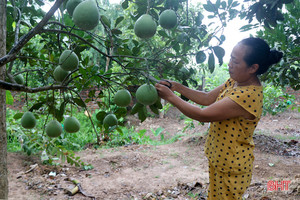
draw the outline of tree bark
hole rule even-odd
[[[0,89],[0,199],[8,199],[8,179],[7,174],[8,176],[7,169],[7,145],[6,124],[6,91],[2,89]],[[6,0],[0,0],[0,58],[6,55],[6,4]],[[0,80],[5,80],[5,75],[6,65],[2,65],[1,67],[0,65]]]

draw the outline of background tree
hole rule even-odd
[[[258,36],[263,38],[269,43],[272,48],[278,49],[284,52],[284,57],[281,63],[272,67],[273,68],[267,72],[262,78],[265,82],[272,83],[279,86],[284,87],[288,85],[295,90],[299,90],[300,88],[299,73],[300,75],[300,23],[300,1],[295,1],[294,3],[286,5],[286,11],[283,15],[285,19],[275,27],[262,30],[258,32]]]
[[[64,114],[72,114],[72,108],[77,107],[87,110],[86,102],[93,100],[97,101],[101,111],[96,114],[97,121],[91,120],[99,144],[115,128],[121,131],[118,127],[109,127],[103,126],[102,122],[105,116],[110,113],[115,113],[121,125],[127,114],[127,110],[114,104],[112,97],[117,90],[153,82],[149,75],[159,78],[169,78],[176,79],[184,84],[197,84],[191,75],[198,70],[202,73],[213,72],[217,64],[222,64],[225,51],[220,45],[224,42],[225,38],[223,31],[226,27],[226,23],[239,15],[238,1],[229,0],[225,1],[218,0],[214,3],[208,1],[202,6],[192,8],[187,0],[134,0],[124,0],[120,6],[113,7],[114,10],[105,7],[108,1],[97,1],[97,7],[100,12],[100,24],[92,31],[85,31],[75,26],[71,17],[65,10],[66,1],[56,0],[48,13],[44,13],[41,7],[44,3],[40,1],[13,1],[0,0],[0,89],[0,111],[1,115],[0,122],[0,167],[0,198],[7,199],[7,158],[5,115],[6,105],[4,96],[11,97],[10,91],[25,92],[28,101],[25,109],[33,112],[37,115],[44,115],[46,120],[43,128],[50,119],[55,119],[61,123],[64,119]],[[134,23],[142,14],[149,13],[157,23],[160,13],[166,9],[173,9],[178,14],[178,24],[176,28],[168,30],[158,26],[157,33],[150,39],[140,39],[134,33]],[[45,130],[34,130],[35,138],[42,138],[42,143],[38,149],[49,154],[59,154],[71,164],[81,164],[73,154],[65,150],[59,143],[59,139],[53,140],[45,135]],[[78,55],[80,63],[78,68],[70,72],[64,80],[59,82],[54,79],[53,72],[59,64],[59,57],[65,49],[69,49]],[[142,122],[147,116],[147,111],[144,106],[137,111]],[[265,12],[279,13],[279,9],[282,2],[277,0],[272,9]],[[84,101],[80,95],[80,91],[89,89],[89,98]],[[212,23],[204,20],[203,10],[209,11],[208,18],[218,20]],[[15,77],[20,74],[25,78],[24,84],[17,83]],[[255,14],[257,10],[250,6],[246,13]],[[153,112],[157,113],[160,105],[150,107]],[[268,20],[272,15],[264,15],[263,19]],[[195,65],[184,68],[195,60]],[[275,27],[277,19],[270,24]],[[15,115],[19,119],[23,113]],[[133,96],[135,92],[133,88],[132,92]],[[38,97],[33,94],[39,93]]]

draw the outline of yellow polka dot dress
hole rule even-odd
[[[241,199],[244,192],[251,183],[252,167],[254,159],[253,150],[254,149],[253,134],[261,115],[262,111],[262,103],[263,99],[262,86],[242,86],[234,87],[235,81],[232,79],[228,79],[219,94],[217,101],[222,99],[228,97],[241,106],[250,113],[255,116],[255,120],[249,120],[242,117],[233,118],[222,121],[211,123],[208,136],[205,145],[205,153],[209,161],[209,177],[210,183],[208,191],[208,200],[230,200]]]

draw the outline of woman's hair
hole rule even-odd
[[[270,66],[279,62],[283,56],[283,53],[276,50],[270,50],[270,47],[263,39],[251,37],[242,40],[238,43],[245,45],[249,47],[244,58],[244,61],[250,66],[254,64],[258,64],[259,68],[256,73],[258,75],[265,73],[269,68]]]

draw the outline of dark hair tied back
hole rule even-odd
[[[240,43],[249,47],[249,49],[246,54],[244,58],[245,62],[250,66],[254,64],[258,64],[259,68],[256,73],[258,75],[265,73],[269,68],[270,66],[279,62],[283,56],[283,53],[276,50],[270,50],[270,47],[263,39],[251,37],[243,40]]]
[[[281,58],[283,57],[283,53],[276,50],[271,50],[269,56],[269,64],[272,65],[277,63],[280,62]]]

